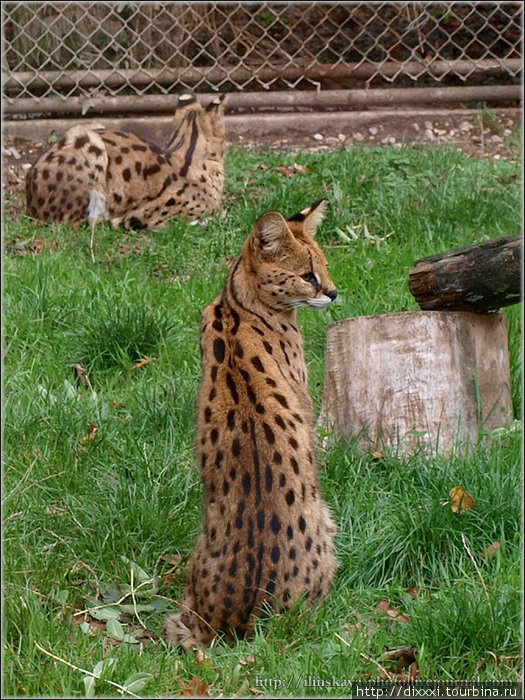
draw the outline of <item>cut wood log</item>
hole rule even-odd
[[[349,439],[356,439],[368,451],[393,449],[403,456],[417,452],[450,454],[454,450],[477,442],[481,434],[509,424],[513,419],[506,319],[501,312],[487,314],[439,311],[431,312],[415,311],[345,319],[329,326],[327,332],[325,384],[319,423]]]
[[[520,237],[504,237],[498,239],[432,256],[418,260],[409,273],[409,286],[421,309],[428,310],[448,309],[453,310],[492,311],[519,302],[521,298],[521,263],[522,245]]]

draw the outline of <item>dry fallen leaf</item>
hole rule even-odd
[[[414,679],[419,676],[419,667],[416,658],[418,651],[412,647],[406,647],[390,650],[386,650],[381,657],[381,662],[384,663],[388,661],[396,663],[395,672],[398,681],[406,682]],[[408,668],[408,674],[406,670]]]
[[[284,165],[280,165],[275,168],[278,172],[284,176],[292,178],[296,174],[309,174],[309,169],[305,166],[300,164],[294,163],[293,166]]]
[[[407,623],[411,622],[407,615],[402,614],[399,610],[395,608],[391,608],[388,600],[384,599],[379,602],[377,608],[386,613],[389,617],[397,621]]]
[[[179,565],[181,561],[181,557],[179,555],[175,554],[171,555],[167,553],[166,553],[161,556],[161,561],[171,564],[174,566],[178,566]]]
[[[499,553],[501,546],[500,542],[495,541],[491,544],[485,551],[481,553],[481,556],[486,557],[484,558],[490,559],[494,557],[497,553]]]
[[[238,663],[242,666],[251,665],[255,663],[255,656],[251,655],[250,655],[245,658],[246,659],[241,659]]]
[[[154,358],[142,358],[134,365],[130,368],[130,371],[132,371],[147,365],[151,362],[153,361],[157,361],[157,357],[152,357]]]
[[[455,486],[450,491],[450,496],[452,500],[451,506],[453,513],[462,513],[467,511],[474,507],[475,503],[476,503],[474,498],[460,486]]]
[[[160,561],[170,565],[173,567],[166,572],[161,574],[161,579],[162,583],[166,586],[170,586],[174,584],[177,579],[180,575],[180,571],[178,570],[181,559],[180,555],[175,554],[171,555],[167,553],[161,556]]]
[[[195,676],[186,684],[180,681],[179,682],[179,688],[181,696],[194,697],[196,696],[201,697],[209,697],[208,684],[203,680],[196,676]]]
[[[417,678],[420,673],[418,663],[419,662],[415,661],[409,665],[408,669],[408,673],[398,672],[397,677],[398,681],[405,682],[409,682]]]
[[[412,647],[406,647],[386,651],[381,655],[381,660],[386,661],[396,661],[396,670],[399,671],[404,668],[408,667],[416,661],[417,650]]]
[[[418,586],[413,586],[407,590],[407,593],[413,597],[415,597],[419,594],[420,590],[420,587]]]
[[[87,428],[88,430],[88,434],[82,437],[82,442],[93,441],[98,431],[98,427],[96,425],[92,424],[88,424]]]
[[[31,252],[35,254],[39,254],[41,253],[44,246],[44,240],[42,239],[34,239],[30,244],[29,248]]]
[[[89,389],[93,391],[93,388],[90,380],[86,373],[86,369],[83,363],[74,363],[69,366],[75,371],[75,378],[78,385],[85,385],[89,387]]]
[[[365,619],[365,616],[350,606],[350,611],[354,614],[358,621],[357,623],[352,625],[348,624],[343,627],[344,631],[350,636],[351,636],[359,632],[366,637],[372,636],[379,629],[379,625],[373,621]]]
[[[72,617],[73,623],[80,625],[85,622],[91,627],[103,631],[106,629],[106,621],[98,620],[94,619],[90,614],[86,612],[80,615],[76,614]]]

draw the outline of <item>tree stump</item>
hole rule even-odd
[[[442,309],[457,310],[488,311],[495,310],[519,302],[521,298],[521,270],[522,242],[520,237],[503,237],[497,239],[431,256],[417,261],[409,273],[409,286],[420,307],[425,310],[438,310]]]
[[[500,312],[488,314],[441,311],[417,311],[345,319],[328,327],[325,384],[319,423],[329,429],[334,429],[349,439],[357,438],[367,451],[393,449],[403,456],[417,452],[449,454],[457,447],[477,442],[482,431],[489,431],[513,421],[506,317]]]

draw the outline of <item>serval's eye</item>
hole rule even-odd
[[[311,284],[315,289],[317,292],[320,288],[320,284],[317,276],[311,271],[301,275],[302,279]]]

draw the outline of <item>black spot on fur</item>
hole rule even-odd
[[[265,372],[265,370],[263,365],[259,357],[255,356],[251,358],[251,362],[256,369],[260,372]]]
[[[88,147],[88,152],[93,154],[97,157],[101,156],[103,152],[100,148],[92,144],[91,144],[89,148]]]
[[[263,510],[259,510],[257,513],[256,519],[258,528],[260,532],[263,532],[265,524],[265,514]]]
[[[213,349],[214,355],[218,363],[223,363],[225,356],[225,344],[223,338],[215,338],[213,345]]]
[[[160,171],[161,169],[160,165],[156,164],[155,164],[143,169],[143,178],[146,179],[152,175],[153,175]]]
[[[269,425],[265,422],[263,422],[262,425],[265,435],[266,439],[269,444],[273,444],[275,441],[275,435],[273,431]]]
[[[89,140],[88,136],[84,135],[85,136],[81,136],[77,137],[74,143],[74,148],[76,149],[80,149],[84,147],[89,141]]]
[[[230,391],[232,398],[233,399],[235,404],[239,404],[239,398],[236,386],[233,378],[231,374],[232,373],[228,373],[226,377],[226,379],[227,385]]]
[[[286,397],[281,394],[273,392],[272,395],[284,408],[288,409],[288,403]]]
[[[270,466],[268,465],[267,464],[265,471],[265,487],[267,492],[269,493],[272,491],[273,483],[273,472]]]
[[[284,421],[280,415],[276,414],[274,417],[274,419],[276,423],[281,429],[285,430],[286,428]]]
[[[147,228],[147,224],[143,223],[141,220],[134,216],[129,219],[129,225],[131,229],[140,230]]]

